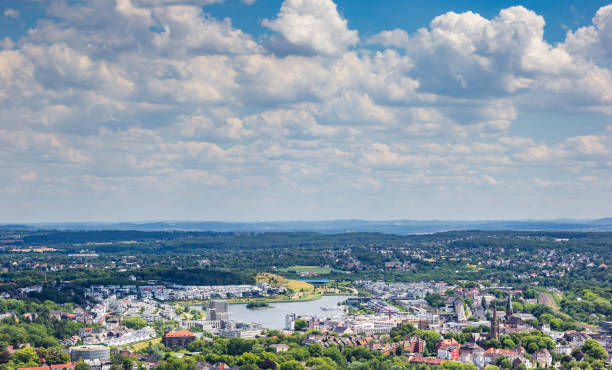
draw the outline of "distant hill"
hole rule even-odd
[[[29,225],[13,224],[0,224],[0,230],[30,230],[34,228],[34,227]]]
[[[0,229],[42,229],[73,230],[125,230],[148,231],[203,231],[226,232],[280,232],[305,231],[332,234],[351,232],[377,232],[403,235],[458,230],[481,230],[486,231],[497,230],[532,231],[612,231],[612,218],[604,218],[589,220],[560,219],[556,220],[532,220],[456,221],[433,220],[429,221],[409,220],[376,221],[356,220],[308,221],[268,222],[224,222],[172,221],[120,223],[40,223],[25,225],[0,225]]]

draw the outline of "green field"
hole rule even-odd
[[[300,272],[311,272],[319,274],[329,274],[332,270],[333,269],[328,267],[308,266],[294,266],[286,268],[277,270],[285,272],[293,271],[297,273]]]

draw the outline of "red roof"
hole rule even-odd
[[[444,339],[439,341],[438,344],[441,345],[455,345],[459,344],[454,338],[450,338],[448,339]]]
[[[187,330],[182,330],[180,331],[170,331],[165,333],[164,336],[165,337],[191,337],[195,336],[195,334]]]
[[[439,350],[457,349],[459,349],[460,345],[458,344],[453,344],[443,343],[439,345]]]
[[[52,365],[51,366],[52,369],[61,369],[68,368],[70,369],[75,368],[76,362],[68,362],[70,363]]]
[[[505,350],[503,349],[494,348],[490,348],[485,351],[485,355],[497,354],[500,355],[509,356],[513,356],[517,355],[517,352]]]
[[[432,365],[441,365],[445,360],[436,358],[426,357],[410,356],[409,358],[409,362],[412,363],[420,363]]]
[[[18,370],[42,370],[63,369],[71,369],[75,368],[76,362],[68,362],[70,363],[59,364],[48,366],[35,367],[23,368],[18,368]]]

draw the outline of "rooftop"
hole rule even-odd
[[[182,330],[180,331],[170,331],[165,333],[164,336],[165,337],[190,337],[195,336],[195,334],[187,330]]]

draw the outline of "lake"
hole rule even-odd
[[[230,304],[230,310],[231,320],[242,322],[261,324],[264,328],[275,329],[284,329],[286,315],[294,313],[299,316],[332,317],[341,317],[345,314],[338,308],[337,304],[346,300],[350,296],[323,296],[320,300],[297,302],[270,303],[274,308],[251,310],[246,308],[246,304]],[[201,305],[191,306],[191,308],[202,309]],[[321,310],[321,307],[330,308],[334,310]]]

